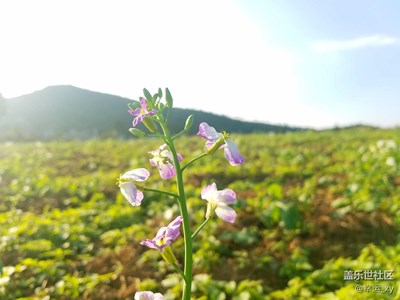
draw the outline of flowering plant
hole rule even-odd
[[[228,206],[234,203],[236,199],[236,193],[230,189],[217,190],[217,183],[212,183],[202,189],[200,198],[207,201],[204,223],[203,221],[193,233],[190,226],[190,217],[186,201],[185,188],[183,178],[183,172],[196,161],[214,153],[219,149],[224,149],[224,155],[233,167],[244,163],[244,159],[233,141],[229,140],[226,132],[219,133],[212,127],[203,121],[199,126],[199,130],[197,135],[207,140],[205,145],[206,151],[184,163],[183,157],[177,151],[173,141],[179,136],[187,132],[193,124],[193,116],[188,116],[183,130],[176,135],[172,136],[168,128],[168,118],[173,105],[173,100],[169,90],[165,88],[165,98],[161,89],[154,95],[144,88],[144,96],[130,106],[129,113],[134,116],[130,132],[138,137],[150,136],[160,138],[163,143],[158,149],[150,152],[152,156],[149,161],[150,165],[157,168],[162,179],[167,180],[175,178],[177,189],[176,193],[147,188],[144,184],[151,172],[144,168],[140,168],[125,172],[118,180],[118,184],[124,197],[134,206],[139,206],[145,197],[143,192],[151,191],[176,198],[181,212],[168,226],[160,228],[154,238],[144,240],[140,244],[149,248],[159,251],[164,260],[173,266],[183,279],[183,290],[182,299],[187,300],[191,299],[193,257],[192,250],[194,241],[197,235],[215,214],[224,221],[234,223],[237,214],[232,207]],[[172,244],[180,235],[181,225],[183,230],[184,248],[184,266],[183,271],[172,250]],[[162,295],[158,293],[154,294],[150,291],[141,291],[136,293],[135,299],[163,299]],[[144,124],[148,131],[141,130],[135,127],[140,123]]]

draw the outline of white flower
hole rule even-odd
[[[133,170],[129,171],[120,176],[118,184],[123,195],[128,201],[132,206],[139,206],[144,196],[142,191],[138,190],[134,182],[142,182],[146,180],[150,175],[149,171],[143,168]]]
[[[217,216],[225,221],[230,223],[234,223],[236,216],[236,212],[230,207],[227,205],[234,203],[236,199],[236,195],[234,191],[230,189],[226,189],[218,191],[215,183],[213,183],[202,189],[201,194],[201,199],[208,201],[206,216],[208,218],[215,212]]]
[[[135,297],[134,295],[134,300],[162,300],[164,299],[163,295],[159,293],[155,293],[148,291],[144,291],[142,292],[136,292]]]

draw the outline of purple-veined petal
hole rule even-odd
[[[145,240],[139,243],[142,245],[146,246],[150,248],[160,250],[158,251],[163,252],[163,249],[171,244],[180,234],[180,227],[183,220],[184,219],[180,216],[179,216],[167,226],[165,227],[161,227],[157,233],[156,237],[150,240],[150,239]]]
[[[161,246],[157,244],[157,240],[155,239],[147,239],[142,241],[141,240],[140,244],[149,248],[157,250],[161,252],[163,252],[163,248],[164,248],[168,245],[161,245]]]
[[[181,162],[182,162],[183,158],[181,154],[177,153],[178,161]]]
[[[183,220],[183,217],[181,216],[179,216],[173,220],[168,226],[168,228],[175,230],[179,230],[180,227]]]
[[[180,227],[183,220],[182,216],[178,216],[177,218],[168,225],[166,231],[165,229],[164,237],[168,242],[169,240],[169,244],[174,240],[180,235]]]
[[[173,157],[172,152],[167,149],[164,149],[168,146],[166,144],[162,144],[157,150],[148,152],[154,156],[150,160],[150,164],[157,167],[159,171],[161,178],[166,180],[171,178],[175,176],[176,172],[175,167],[173,163]],[[182,156],[179,154],[177,154],[179,162],[183,161],[182,160]]]
[[[233,190],[229,189],[225,189],[218,192],[215,182],[202,189],[201,194],[201,198],[208,201],[206,215],[206,219],[212,216],[213,211],[215,211],[216,215],[223,220],[228,222],[233,223],[236,217],[236,212],[231,208],[226,206],[235,202],[236,198],[236,194]]]
[[[225,205],[218,205],[216,209],[215,210],[216,215],[223,220],[230,223],[234,223],[236,217],[236,213],[232,208]]]
[[[144,117],[145,116],[141,114],[139,115],[135,118],[134,119],[132,123],[133,126],[135,127],[140,123],[143,121]]]
[[[233,190],[229,189],[225,189],[221,191],[219,191],[218,199],[218,203],[219,202],[227,204],[232,204],[235,202],[236,198],[236,194]]]
[[[162,179],[167,180],[175,176],[175,174],[176,174],[174,165],[170,164],[159,164],[158,167],[160,175]]]
[[[213,183],[203,188],[201,192],[201,198],[204,200],[213,200],[213,199],[217,194],[217,187],[215,183]]]
[[[146,99],[144,98],[140,98],[141,107],[144,112],[147,112],[147,106]]]
[[[119,185],[121,192],[123,195],[128,201],[132,206],[138,206],[140,205],[142,200],[143,200],[143,193],[137,189],[134,183],[130,182],[123,182],[119,184]]]
[[[155,114],[157,110],[153,109],[150,111],[148,111],[146,99],[145,98],[141,98],[140,100],[141,104],[141,108],[140,113],[144,116],[150,116]]]
[[[168,227],[161,227],[158,231],[154,239],[155,240],[159,240],[165,237],[166,235],[166,234]]]
[[[128,111],[131,115],[136,116],[132,122],[133,126],[135,127],[140,123],[141,123],[146,116],[151,116],[155,114],[156,112],[156,110],[154,109],[149,112],[147,109],[147,104],[145,99],[144,98],[140,98],[140,103],[141,107],[133,110],[128,110]]]
[[[199,126],[199,130],[197,134],[197,135],[202,137],[205,138],[213,143],[214,142],[218,140],[222,135],[222,134],[217,132],[214,127],[209,126],[206,122],[202,122]]]
[[[238,149],[238,148],[234,142],[227,140],[226,143],[227,147],[224,148],[224,152],[225,156],[233,167],[239,164],[243,164],[244,163],[244,159],[240,153]]]
[[[139,108],[137,108],[133,110],[128,110],[128,113],[134,116],[136,116],[140,114],[141,113],[141,109]]]
[[[127,172],[122,175],[121,178],[122,179],[127,179],[141,182],[147,180],[147,179],[150,175],[149,171],[144,168],[139,168]]]

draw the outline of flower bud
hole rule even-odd
[[[129,132],[132,134],[138,137],[142,137],[146,136],[146,133],[136,128],[131,128],[130,127]]]
[[[157,127],[156,125],[151,117],[144,117],[143,122],[143,123],[149,131],[153,133],[157,131]]]
[[[190,115],[186,120],[184,130],[187,131],[190,129],[193,123],[193,115]]]
[[[207,151],[208,154],[212,154],[216,151],[223,145],[225,144],[225,139],[227,134],[224,131],[222,135]]]
[[[165,89],[165,95],[166,105],[169,109],[170,108],[173,106],[173,99],[171,94],[168,88]]]

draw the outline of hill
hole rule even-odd
[[[126,138],[131,136],[128,130],[132,125],[132,116],[127,113],[128,105],[132,100],[118,96],[91,91],[71,86],[52,86],[33,93],[0,101],[0,141],[11,140],[11,141],[22,140],[82,139],[99,138]],[[229,118],[225,116],[195,110],[174,108],[170,117],[170,127],[173,132],[179,132],[183,127],[188,115],[193,114],[195,121],[189,134],[195,134],[198,129],[198,124],[203,121],[207,122],[219,130],[225,130],[229,132],[245,133],[260,132],[281,132],[301,130],[301,128],[242,121]]]

